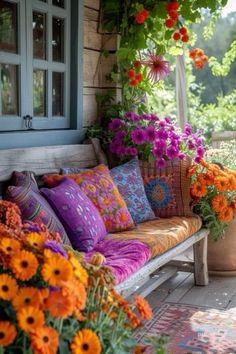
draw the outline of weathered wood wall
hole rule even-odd
[[[106,92],[107,90],[112,88],[117,89],[116,84],[111,82],[106,79],[106,75],[110,73],[113,65],[116,61],[114,53],[117,47],[117,35],[112,35],[99,33],[99,14],[100,0],[84,0],[84,91],[83,95],[84,101],[84,127],[87,127],[96,122],[99,122],[99,112],[96,100],[96,93]],[[105,50],[109,51],[109,55],[107,58],[101,53]]]

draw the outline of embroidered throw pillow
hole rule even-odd
[[[87,252],[92,250],[96,244],[106,236],[107,232],[103,221],[97,209],[89,199],[82,191],[80,187],[71,179],[64,177],[58,186],[50,189],[46,188],[42,188],[41,191],[52,207],[64,226],[73,247],[77,250]]]
[[[120,194],[109,172],[108,168],[104,165],[98,165],[92,169],[84,170],[77,174],[72,174],[66,175],[72,179],[81,187],[82,191],[86,194],[96,207],[100,213],[104,222],[108,232],[116,232],[130,229],[134,227],[134,223],[124,200]],[[48,175],[43,178],[45,183],[50,186],[55,186],[64,177],[60,175]]]
[[[58,232],[61,236],[63,243],[71,245],[63,226],[50,206],[40,193],[35,180],[33,179],[31,175],[19,172],[14,172],[13,175],[12,180],[15,185],[9,186],[6,193],[6,198],[12,202],[16,203],[20,209],[22,214],[22,221],[32,221],[37,223],[46,225],[49,230],[53,232]]]
[[[177,160],[167,161],[165,168],[161,169],[155,167],[155,163],[151,163],[140,161],[140,168],[144,183],[145,191],[150,204],[156,216],[162,217],[181,216],[190,216],[194,215],[190,206],[191,201],[190,192],[190,185],[191,181],[189,177],[187,177],[187,170],[191,163],[191,158],[187,157],[183,160]]]
[[[156,217],[150,206],[149,202],[145,193],[143,181],[140,170],[138,159],[134,159],[120,166],[114,168],[109,171],[114,181],[117,186],[120,193],[124,199],[127,205],[129,211],[134,221],[134,222],[138,223],[153,219]]]

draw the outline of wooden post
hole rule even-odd
[[[186,82],[186,77],[185,70],[184,55],[178,55],[176,59],[176,92],[177,112],[177,118],[179,122],[180,127],[183,131],[184,126],[187,122],[187,103]]]
[[[207,256],[207,248],[208,236],[207,236],[202,239],[193,245],[194,255],[194,272],[195,284],[201,286],[208,285],[209,281],[208,275]]]

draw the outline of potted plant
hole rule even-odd
[[[210,271],[217,271],[217,274],[232,275],[236,274],[236,220],[235,216],[236,210],[236,171],[228,168],[219,163],[209,163],[203,160],[197,165],[193,165],[188,172],[192,179],[191,192],[194,202],[194,210],[201,216],[203,223],[210,231],[210,235],[208,245],[208,263]]]

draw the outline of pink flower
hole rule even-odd
[[[161,169],[165,167],[166,166],[166,162],[164,158],[159,158],[161,159],[156,160],[155,165],[156,163],[156,167]]]
[[[156,134],[155,128],[152,126],[148,126],[150,127],[147,127],[145,131],[146,139],[148,141],[153,142],[155,140]]]
[[[162,79],[166,76],[169,75],[170,71],[169,62],[163,59],[163,56],[158,55],[154,54],[156,53],[150,52],[146,55],[147,59],[142,61],[142,64],[147,66],[150,68],[149,75],[150,80],[154,82],[155,83]]]

